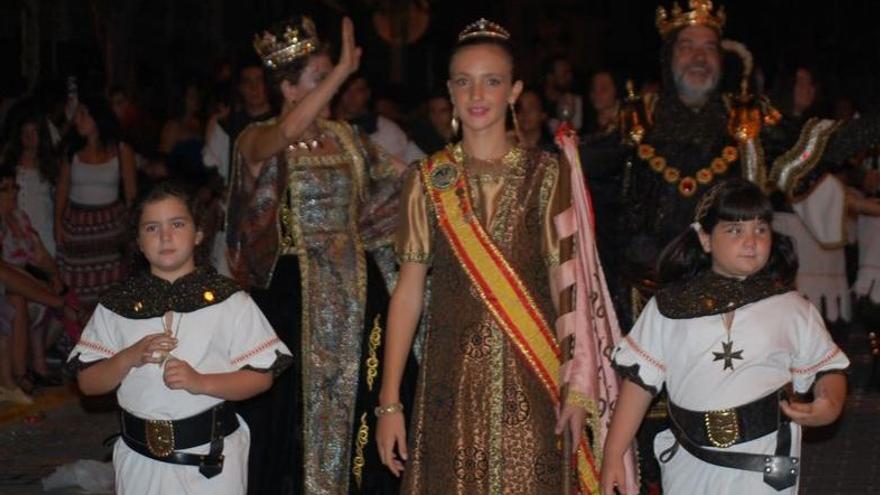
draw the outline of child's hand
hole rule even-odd
[[[128,364],[132,367],[139,367],[148,363],[160,364],[167,354],[177,346],[177,339],[163,332],[159,333],[147,335],[123,351],[127,354],[128,360]]]
[[[193,394],[200,394],[204,393],[203,375],[194,370],[186,361],[171,357],[166,363],[163,378],[167,387],[173,390],[183,389]]]
[[[625,493],[626,483],[626,473],[622,455],[607,455],[607,452],[603,460],[600,478],[601,495],[616,495],[617,493],[629,495]]]
[[[843,404],[838,404],[830,398],[821,396],[808,403],[803,403],[783,401],[780,404],[781,410],[795,422],[803,426],[822,426],[827,425],[835,421],[841,412]]]

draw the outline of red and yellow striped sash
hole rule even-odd
[[[481,225],[472,208],[466,175],[447,150],[442,150],[423,162],[421,170],[425,187],[434,206],[439,226],[449,242],[455,255],[498,325],[540,382],[555,406],[560,404],[560,374],[561,352],[553,332],[527,288]],[[577,453],[577,470],[582,493],[598,493],[598,473],[586,443],[582,440]]]

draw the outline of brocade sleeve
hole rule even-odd
[[[419,167],[411,167],[406,176],[400,199],[400,214],[395,249],[399,263],[412,262],[430,264],[432,252],[431,248],[432,240],[427,203],[428,199],[426,195]]]

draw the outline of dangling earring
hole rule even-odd
[[[513,102],[509,102],[509,107],[511,112],[513,124],[514,124],[514,129],[518,144],[523,145],[524,143],[523,136],[522,136],[516,112],[515,107]]]
[[[453,136],[454,136],[458,135],[460,126],[459,120],[457,114],[456,110],[453,106],[452,114],[451,125]]]

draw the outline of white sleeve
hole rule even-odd
[[[78,359],[80,363],[85,364],[92,363],[112,357],[121,350],[121,343],[115,327],[112,323],[113,319],[122,318],[99,304],[84,329],[77,344],[70,353],[68,361],[72,362]]]
[[[238,369],[247,367],[259,370],[267,370],[272,369],[276,374],[282,370],[274,368],[281,366],[286,366],[290,361],[291,352],[275,333],[268,321],[251,297],[242,291],[230,297],[237,299],[233,302],[237,308],[235,322],[232,329],[233,333],[229,353],[231,366]]]
[[[662,387],[665,380],[666,366],[663,355],[662,335],[663,317],[657,307],[656,299],[652,298],[645,307],[629,334],[620,341],[614,350],[612,356],[613,365],[621,375],[653,393],[657,393]]]
[[[808,307],[804,316],[797,326],[796,331],[794,355],[792,357],[792,373],[794,389],[799,393],[804,393],[811,387],[818,373],[833,370],[842,370],[849,367],[850,362],[842,350],[834,343],[826,329],[821,316],[811,302],[804,301]]]

